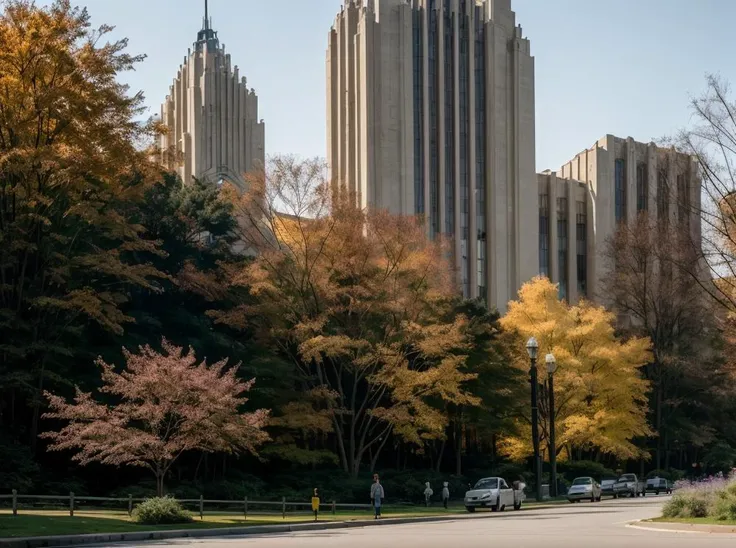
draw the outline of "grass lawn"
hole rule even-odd
[[[736,526],[736,520],[721,521],[714,518],[671,518],[659,517],[648,521],[656,523],[679,523],[688,524],[711,525]]]
[[[244,520],[242,513],[233,513],[219,512],[205,513],[204,520],[200,520],[197,514],[193,513],[194,519],[192,523],[167,526],[138,525],[132,522],[125,511],[112,511],[76,510],[73,518],[65,510],[20,509],[18,515],[14,517],[9,510],[0,510],[0,538],[105,533],[131,532],[161,530],[205,529],[307,522],[313,521],[313,517],[307,514],[288,514],[285,520],[279,515],[261,515],[249,513],[248,519]],[[440,516],[465,513],[464,506],[452,506],[447,510],[438,505],[433,507],[387,506],[383,508],[383,518],[400,517]],[[319,521],[346,521],[372,518],[372,511],[367,509],[354,511],[344,510],[333,516],[329,511],[320,514]],[[524,507],[531,508],[541,504],[529,500]],[[541,505],[560,503],[558,501],[549,501]]]
[[[75,511],[75,517],[70,517],[66,511],[22,510],[15,517],[8,511],[0,511],[0,538],[17,537],[128,532],[162,530],[205,529],[306,522],[312,522],[314,518],[306,514],[288,515],[285,520],[279,515],[250,515],[246,521],[242,514],[230,513],[205,513],[203,521],[197,515],[192,523],[166,526],[139,525],[131,521],[126,512],[104,511]],[[396,508],[385,507],[383,513],[384,517],[389,518],[394,516],[413,517],[451,514],[465,511],[461,506],[445,510],[441,507],[435,508],[403,507]],[[373,517],[370,511],[339,512],[334,516],[329,512],[320,513],[319,521],[344,521],[365,519]]]

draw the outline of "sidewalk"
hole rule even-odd
[[[721,525],[699,524],[694,524],[674,522],[661,522],[639,521],[628,525],[631,527],[650,530],[654,532],[660,532],[667,531],[685,533],[731,534],[736,534],[736,525]]]
[[[177,530],[124,533],[102,533],[94,534],[0,539],[0,548],[30,548],[75,546],[93,544],[105,544],[117,542],[134,542],[183,538],[207,538],[225,536],[247,536],[271,534],[281,534],[304,531],[313,531],[376,526],[438,522],[462,519],[487,519],[492,516],[505,515],[497,513],[478,513],[474,514],[458,513],[439,516],[385,518],[380,520],[364,519],[351,521],[309,522],[278,525],[258,525],[242,527],[191,530]],[[533,503],[522,507],[521,511],[552,507],[556,507],[556,502],[550,503]]]

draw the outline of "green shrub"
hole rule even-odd
[[[669,518],[697,518],[708,517],[709,513],[709,502],[702,492],[691,491],[679,492],[663,506],[663,516]]]
[[[723,521],[731,521],[736,520],[736,482],[731,482],[726,488],[718,492],[712,508],[712,515],[717,519]]]
[[[193,521],[190,513],[184,510],[179,502],[173,498],[169,497],[157,497],[146,500],[138,505],[133,512],[133,520],[138,523],[148,525],[171,524],[187,523]]]

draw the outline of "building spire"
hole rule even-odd
[[[209,23],[208,4],[208,0],[204,0],[205,8],[204,24],[204,28],[205,30],[209,29]]]

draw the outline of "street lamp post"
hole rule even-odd
[[[538,348],[537,340],[532,336],[527,342],[526,346],[530,360],[531,408],[532,434],[534,457],[536,492],[537,502],[542,500],[541,486],[542,480],[542,475],[539,443],[538,420],[538,398],[537,394],[538,386],[538,381],[536,363]]]
[[[553,354],[550,353],[546,355],[546,363],[548,376],[549,398],[549,453],[551,473],[550,488],[551,496],[555,497],[558,495],[557,490],[556,452],[555,429],[554,381],[553,380],[557,365],[556,360]]]

